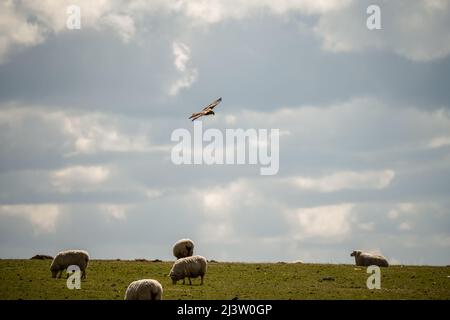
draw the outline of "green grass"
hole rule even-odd
[[[367,274],[365,268],[348,265],[316,264],[254,263],[209,263],[204,286],[199,285],[200,279],[194,279],[192,286],[180,284],[173,285],[167,275],[171,267],[172,262],[146,262],[95,260],[91,261],[87,270],[87,279],[82,281],[81,290],[67,290],[65,279],[52,279],[49,269],[51,260],[0,260],[0,299],[123,299],[126,288],[131,281],[144,278],[152,278],[160,281],[164,289],[163,299],[231,299],[235,297],[242,299],[450,299],[450,267],[412,266],[382,268],[381,290],[368,290],[366,286]],[[334,280],[323,280],[330,277]]]

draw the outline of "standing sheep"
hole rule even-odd
[[[191,286],[191,278],[195,278],[199,276],[201,277],[201,285],[203,285],[203,278],[206,273],[207,269],[207,260],[201,256],[198,255],[179,259],[175,261],[169,274],[172,280],[172,284],[176,284],[177,281],[182,279],[185,285],[185,277],[187,277]]]
[[[173,247],[173,255],[178,259],[188,257],[193,255],[194,248],[194,244],[192,240],[188,239],[181,239],[176,242]]]
[[[59,272],[58,278],[61,278],[62,273],[65,269],[71,265],[77,265],[82,272],[82,279],[86,278],[86,274],[85,272],[88,265],[89,257],[88,251],[80,250],[65,250],[67,251],[62,251],[57,254],[53,260],[51,265],[50,270],[52,274],[52,278],[56,278]]]
[[[359,250],[356,250],[352,252],[350,256],[354,256],[355,258],[355,262],[356,266],[366,266],[375,265],[381,267],[387,267],[389,266],[388,262],[385,257],[382,256],[369,253],[365,253]]]
[[[130,283],[126,291],[124,300],[162,300],[163,289],[161,285],[157,280],[149,279],[142,279],[140,280],[134,281]]]

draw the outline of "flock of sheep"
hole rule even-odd
[[[197,255],[193,255],[194,251],[194,244],[192,240],[188,239],[181,239],[174,244],[173,249],[173,255],[177,258],[172,267],[169,274],[173,284],[182,279],[184,285],[186,276],[191,286],[191,278],[201,277],[201,285],[203,285],[203,280],[207,270],[207,261],[204,257]],[[53,278],[61,278],[62,272],[72,265],[77,265],[82,273],[80,278],[85,280],[89,258],[89,254],[83,250],[66,250],[57,254],[53,260],[50,269]],[[162,300],[163,287],[157,280],[151,279],[143,279],[130,282],[125,294],[125,300]],[[355,257],[355,264],[358,266],[365,266],[376,265],[382,267],[388,267],[388,262],[384,256],[367,253],[357,250],[350,254]]]
[[[188,239],[181,239],[174,244],[173,249],[173,254],[177,259],[174,263],[170,271],[169,276],[174,284],[181,279],[185,285],[185,278],[188,278],[190,286],[192,283],[191,278],[201,277],[201,285],[203,285],[203,280],[207,270],[207,261],[204,257],[197,255],[193,256],[194,248],[194,244],[192,240]],[[51,264],[50,269],[53,278],[61,278],[62,272],[72,265],[77,265],[82,273],[80,279],[86,279],[86,270],[89,260],[89,253],[83,250],[67,250],[58,253],[54,258]],[[157,280],[151,279],[141,279],[130,283],[125,294],[125,300],[161,300],[163,292],[162,286]]]

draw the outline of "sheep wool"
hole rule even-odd
[[[375,265],[381,267],[386,267],[390,266],[386,258],[380,255],[370,254],[372,253],[366,253],[359,250],[356,250],[352,252],[350,256],[354,256],[355,258],[355,262],[356,266],[368,266]]]
[[[51,264],[50,269],[53,278],[56,278],[59,272],[58,278],[61,278],[62,272],[66,269],[71,265],[77,265],[82,273],[82,279],[86,278],[86,269],[88,265],[89,257],[88,251],[80,250],[65,250],[67,251],[62,251],[57,254],[54,258]]]
[[[193,255],[194,249],[194,244],[192,240],[188,239],[180,239],[174,244],[173,249],[173,255],[178,259],[188,257]]]
[[[140,280],[134,281],[130,283],[126,291],[124,299],[127,300],[162,300],[163,289],[161,284],[157,280],[149,279],[142,279]]]
[[[203,283],[203,278],[206,273],[207,269],[207,260],[201,256],[197,255],[193,256],[179,259],[175,261],[169,274],[172,280],[172,283],[175,284],[179,280],[183,280],[183,285],[185,282],[185,278],[187,277],[191,286],[191,278],[196,278],[200,276],[201,278],[201,286]]]

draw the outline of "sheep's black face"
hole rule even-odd
[[[361,255],[361,251],[353,251],[351,255],[352,256],[353,256],[357,257]]]

